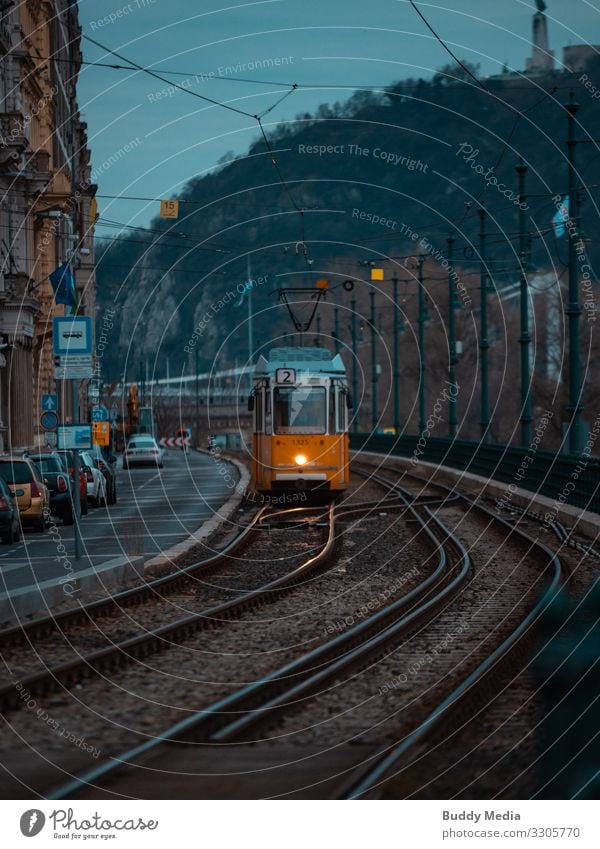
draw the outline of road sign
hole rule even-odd
[[[116,404],[111,405],[110,416],[110,421],[114,423],[117,419],[118,415],[118,408]]]
[[[92,444],[91,439],[91,426],[86,424],[73,424],[71,425],[62,425],[57,427],[58,443],[58,449],[77,450],[90,448]]]
[[[41,407],[43,411],[56,411],[58,408],[58,399],[56,394],[43,394],[42,396]]]
[[[71,356],[75,355],[92,354],[92,321],[90,316],[58,316],[53,318],[53,351],[55,355],[62,355]]]
[[[110,423],[107,421],[94,421],[92,424],[92,437],[93,443],[102,446],[108,446],[110,443]]]
[[[57,448],[57,434],[55,430],[45,432],[44,437],[44,441],[46,446],[50,448]]]
[[[82,355],[58,355],[54,357],[55,366],[54,375],[56,380],[71,379],[87,379],[93,377],[93,363],[91,354],[84,354]]]
[[[40,421],[42,428],[47,431],[53,430],[57,427],[58,423],[58,417],[57,413],[53,410],[48,410],[43,412],[41,416]]]
[[[109,420],[108,411],[105,406],[97,406],[92,409],[92,422],[104,422]]]
[[[170,219],[177,219],[179,211],[179,202],[176,200],[160,200],[160,217]]]

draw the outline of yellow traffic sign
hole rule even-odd
[[[170,219],[177,219],[179,214],[179,202],[176,200],[160,200],[160,217]]]
[[[384,270],[381,268],[371,268],[371,281],[384,281]]]
[[[92,443],[102,446],[108,446],[110,443],[110,422],[106,421],[102,421],[98,422],[92,422]]]

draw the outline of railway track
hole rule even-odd
[[[146,742],[113,755],[52,793],[51,798],[62,798],[89,793],[95,798],[98,793],[111,797],[164,795],[164,771],[194,780],[198,771],[197,759],[219,747],[250,739],[285,718],[300,713],[308,705],[318,703],[328,689],[352,681],[410,636],[425,630],[468,583],[471,569],[468,554],[454,533],[431,512],[437,507],[456,508],[461,496],[428,484],[427,492],[408,493],[393,481],[379,477],[378,482],[389,494],[375,502],[338,505],[335,519],[359,530],[363,518],[397,512],[406,517],[431,550],[436,552],[437,561],[418,585],[333,638],[257,678],[196,711],[189,710],[186,718],[167,727],[153,725]],[[312,521],[303,518],[301,512],[271,512],[264,522],[272,528],[302,528],[323,520],[324,514],[313,511]],[[369,764],[392,753],[387,749],[369,757]],[[271,599],[281,598],[284,590],[274,587]],[[507,532],[516,533],[511,524],[498,519]],[[354,793],[358,778],[349,792]],[[207,611],[192,618],[203,618]],[[161,787],[151,789],[157,781]]]
[[[172,759],[180,743],[188,743],[213,746],[232,742],[259,726],[272,723],[278,714],[300,706],[342,675],[353,674],[379,657],[408,634],[420,628],[448,603],[469,578],[470,560],[459,540],[433,515],[427,505],[414,503],[399,490],[395,490],[404,510],[438,558],[435,568],[415,587],[337,636],[243,687],[194,713],[184,720],[158,732],[147,742],[108,760],[53,793],[52,798],[61,799],[84,793],[91,787],[94,793],[104,789],[113,797],[134,794],[144,795],[143,781],[151,767],[149,761],[160,760],[162,769],[173,770]],[[350,507],[346,515],[356,515],[360,508]]]
[[[20,667],[19,689],[12,680],[0,686],[0,707],[5,710],[18,706],[23,691],[35,696],[74,686],[97,675],[136,661],[142,662],[150,655],[181,643],[200,631],[214,628],[239,616],[245,611],[274,600],[327,565],[333,557],[337,539],[336,518],[365,515],[381,507],[381,502],[371,501],[317,509],[313,507],[282,510],[263,507],[240,534],[220,552],[177,573],[60,614],[56,618],[48,617],[0,633],[0,648],[5,666]],[[283,575],[260,583],[250,591],[237,593],[229,588],[224,589],[232,598],[184,616],[177,616],[178,606],[164,600],[188,585],[195,594],[194,582],[201,581],[236,562],[240,573],[247,572],[246,561],[240,561],[240,554],[256,543],[257,536],[268,534],[275,528],[318,528],[324,523],[324,538],[315,553],[290,570],[281,557]],[[127,612],[132,606],[139,610],[142,605],[148,605],[154,619],[166,616],[169,621],[158,626],[139,622],[139,611],[134,621]],[[21,647],[24,641],[33,649],[33,659],[44,669],[24,675]],[[404,501],[395,499],[386,502],[386,510],[404,510]],[[123,629],[123,618],[126,632],[134,632],[135,636],[119,637],[119,628]],[[47,664],[35,646],[43,643],[43,655],[52,659]],[[101,648],[90,650],[89,642],[104,644]],[[13,661],[6,646],[18,652]],[[198,607],[198,600],[193,593],[190,601]],[[100,619],[107,620],[101,629],[97,623]],[[69,659],[57,661],[56,654]]]
[[[527,640],[532,637],[532,628],[556,596],[564,578],[559,557],[542,543],[530,536],[521,529],[464,495],[441,485],[435,484],[445,495],[457,498],[470,510],[505,526],[525,540],[537,551],[542,562],[551,567],[545,590],[535,598],[527,612],[496,647],[486,655],[471,673],[459,682],[443,697],[415,728],[405,735],[401,742],[384,748],[372,754],[367,763],[356,772],[337,797],[347,799],[382,797],[391,782],[395,782],[394,798],[403,798],[414,793],[424,776],[423,761],[440,747],[449,739],[464,732],[470,721],[501,687],[499,682],[501,671],[523,650]],[[554,531],[562,542],[565,538],[563,527],[556,525]]]

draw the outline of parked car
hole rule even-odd
[[[0,474],[16,497],[19,511],[20,520],[22,524],[30,524],[37,532],[44,532],[50,511],[50,496],[37,467],[29,457],[15,456],[0,456]]]
[[[94,445],[86,452],[95,459],[98,467],[105,477],[107,485],[107,501],[108,505],[117,503],[117,457],[106,448],[98,445]]]
[[[130,437],[125,448],[123,459],[123,468],[126,469],[133,465],[156,465],[161,469],[163,466],[163,449],[159,446],[154,438],[146,434],[139,434]]]
[[[87,482],[87,478],[86,473],[87,469],[82,462],[80,462],[79,473],[79,489],[80,495],[81,515],[87,515],[88,511]],[[66,465],[67,471],[72,481],[74,478],[74,451],[63,449],[54,452],[61,457]]]
[[[0,476],[0,538],[4,544],[12,544],[19,541],[21,529],[19,517],[19,511],[16,499],[16,494],[19,490],[13,493],[4,479]]]
[[[86,470],[87,494],[88,501],[95,506],[107,506],[107,485],[105,477],[98,467],[97,461],[86,451],[79,452],[80,461]]]
[[[65,525],[72,525],[74,521],[73,479],[68,470],[64,457],[57,453],[46,453],[29,455],[29,457],[37,466],[50,493],[50,509],[52,513],[62,520]]]

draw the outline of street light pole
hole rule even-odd
[[[376,336],[375,313],[375,291],[371,290],[369,294],[370,296],[370,313],[371,335],[371,385],[372,393],[371,416],[371,428],[373,432],[376,430],[377,420],[377,373],[376,350]]]
[[[456,397],[457,393],[453,390],[456,384],[456,345],[455,322],[455,301],[453,276],[454,272],[453,263],[453,252],[454,238],[450,237],[447,240],[448,282],[448,297],[449,301],[448,314],[449,356],[448,381],[450,385],[449,414],[449,438],[455,438],[457,433],[457,420]]]
[[[422,434],[426,428],[426,423],[425,400],[426,396],[425,375],[425,295],[423,277],[423,268],[425,257],[421,254],[418,258],[418,337],[419,359],[419,430]]]
[[[357,361],[357,345],[356,322],[356,299],[353,297],[351,301],[351,310],[352,364],[352,398],[354,406],[353,415],[353,423],[352,428],[354,433],[358,431],[359,423],[357,399],[358,399],[358,384]]]
[[[489,427],[490,423],[489,402],[489,375],[488,352],[489,348],[487,312],[487,296],[488,292],[486,260],[486,221],[487,213],[481,207],[478,212],[480,220],[480,341],[479,345],[480,353],[481,385],[480,414],[481,440],[485,443],[489,443]]]
[[[393,394],[394,414],[394,428],[397,436],[400,431],[400,376],[399,353],[399,320],[398,287],[398,281],[396,272],[394,270],[392,279],[393,285],[393,300],[394,304],[393,311],[394,315],[393,320],[393,368],[394,390]]]
[[[520,332],[519,341],[521,348],[521,445],[525,447],[531,445],[532,423],[530,377],[530,364],[529,301],[527,272],[529,260],[528,252],[526,204],[525,183],[528,168],[521,160],[515,168],[518,176],[519,211],[519,242],[520,264]]]
[[[575,100],[574,93],[571,92],[569,102],[566,106],[568,117],[568,134],[567,138],[568,158],[568,195],[569,199],[568,244],[568,265],[569,273],[567,314],[569,318],[569,404],[567,408],[570,415],[569,438],[569,452],[574,455],[579,455],[581,451],[580,426],[580,419],[583,408],[581,401],[580,350],[580,332],[579,321],[581,313],[579,291],[579,264],[578,250],[580,241],[579,232],[579,208],[577,186],[576,155],[575,122],[576,115],[580,107]]]

